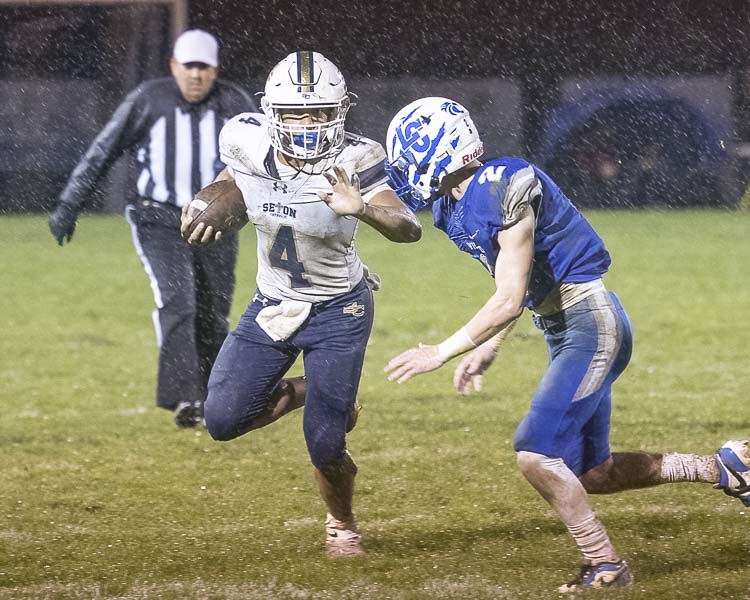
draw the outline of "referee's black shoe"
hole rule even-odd
[[[175,410],[174,422],[180,428],[193,428],[198,426],[202,423],[203,417],[203,408],[202,403],[193,403],[185,401],[179,403]]]

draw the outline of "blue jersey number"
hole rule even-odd
[[[310,287],[310,284],[306,277],[304,266],[298,257],[293,228],[284,224],[279,228],[269,254],[269,259],[272,266],[285,271],[289,273],[291,278],[291,285],[292,289]]]

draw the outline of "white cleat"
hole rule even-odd
[[[746,506],[750,507],[750,448],[747,440],[741,441],[732,440],[725,442],[715,455],[716,463],[719,471],[720,479],[716,487],[723,490],[726,494],[738,498]]]
[[[326,554],[330,559],[355,557],[364,555],[364,551],[361,547],[361,537],[357,526],[356,521],[346,522],[340,521],[334,518],[331,514],[327,514],[326,523]]]

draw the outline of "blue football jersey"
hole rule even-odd
[[[497,239],[500,230],[514,225],[527,205],[531,205],[536,213],[536,225],[534,235],[534,261],[525,305],[530,308],[538,306],[556,285],[563,282],[578,283],[591,281],[601,277],[610,266],[610,257],[603,241],[557,185],[541,170],[522,159],[503,157],[488,161],[477,171],[464,196],[459,202],[446,195],[433,203],[434,225],[444,231],[457,246],[481,262],[492,275],[500,249]]]

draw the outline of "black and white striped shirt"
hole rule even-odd
[[[217,79],[208,97],[199,103],[192,104],[184,100],[173,78],[169,77],[144,82],[128,95],[93,142],[73,172],[60,197],[60,201],[79,208],[113,163],[126,151],[134,152],[140,168],[135,187],[139,197],[178,206],[188,204],[197,191],[212,181],[224,167],[219,158],[218,135],[225,122],[238,113],[257,110],[254,101],[237,85]]]

